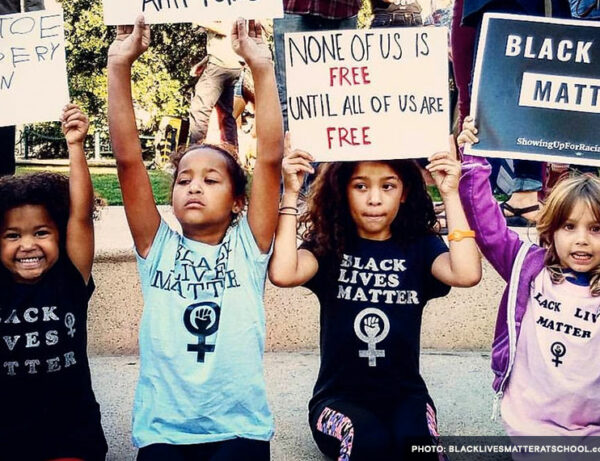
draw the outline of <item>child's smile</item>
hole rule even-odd
[[[2,264],[12,275],[15,281],[30,284],[38,282],[41,278],[58,260],[59,250],[59,233],[56,225],[42,205],[24,205],[7,211],[0,229],[0,260]]]
[[[577,272],[587,272],[600,265],[600,224],[587,204],[583,201],[578,201],[567,220],[554,234],[554,242],[561,265]]]

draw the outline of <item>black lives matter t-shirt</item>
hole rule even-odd
[[[400,245],[392,240],[376,241],[357,238],[344,253],[341,262],[334,257],[319,258],[319,271],[305,286],[317,295],[321,306],[320,325],[321,366],[310,407],[339,398],[364,399],[397,397],[408,394],[422,394],[428,391],[419,371],[420,333],[423,308],[429,299],[446,295],[450,288],[431,275],[431,267],[434,260],[449,249],[440,238],[432,235],[422,237],[406,245]]]
[[[68,258],[61,257],[39,282],[32,285],[12,283],[3,272],[0,282],[0,397],[2,408],[0,423],[0,459],[38,460],[59,457],[79,457],[89,460],[103,459],[107,448],[101,425],[99,408],[92,390],[89,365],[87,357],[87,305],[94,288],[92,278],[86,286],[81,275]]]

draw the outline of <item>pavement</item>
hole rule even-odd
[[[493,436],[504,435],[500,421],[491,421],[493,394],[491,388],[492,374],[489,367],[489,352],[424,351],[421,356],[421,370],[438,411],[439,428],[442,439],[446,436]],[[307,406],[318,371],[319,355],[317,351],[302,352],[274,352],[265,354],[265,364],[267,388],[271,408],[275,418],[276,432],[271,444],[271,457],[273,461],[321,461],[325,459],[317,449],[312,439],[307,421]],[[136,452],[131,443],[131,416],[133,396],[138,374],[138,356],[109,357],[96,356],[90,358],[94,388],[101,407],[104,428],[109,446],[108,461],[127,461],[135,459]]]

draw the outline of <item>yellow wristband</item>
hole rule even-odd
[[[454,231],[448,234],[448,241],[460,241],[465,238],[475,238],[475,231],[471,230],[454,230]]]

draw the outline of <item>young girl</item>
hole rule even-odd
[[[472,286],[479,282],[481,269],[477,248],[468,227],[458,196],[459,164],[446,153],[432,155],[430,166],[445,204],[451,233],[450,251],[432,228],[436,222],[432,204],[417,164],[410,160],[372,161],[325,164],[321,166],[309,195],[306,213],[299,219],[306,227],[301,248],[296,250],[297,199],[304,174],[312,172],[309,153],[291,149],[287,135],[284,163],[284,192],[269,276],[277,286],[290,287],[304,284],[316,294],[321,306],[321,366],[309,408],[310,426],[319,449],[328,456],[341,460],[410,459],[410,444],[420,442],[430,445],[437,440],[435,408],[419,371],[419,347],[422,311],[428,300],[448,294],[449,286]]]
[[[501,403],[501,414],[509,436],[600,435],[598,383],[600,375],[597,367],[590,366],[597,360],[598,326],[600,283],[600,179],[592,176],[577,176],[564,180],[555,187],[543,208],[537,226],[540,239],[540,246],[521,241],[516,233],[508,229],[489,187],[490,168],[485,158],[464,156],[460,193],[470,224],[476,232],[478,245],[485,256],[508,284],[500,305],[492,354],[492,368],[495,374],[493,386]],[[478,142],[473,118],[467,117],[458,141],[460,145]]]
[[[70,161],[70,178],[54,173],[38,173],[20,176],[10,176],[0,179],[0,332],[0,384],[3,416],[0,420],[0,459],[39,461],[66,459],[93,461],[105,459],[107,447],[101,425],[99,408],[92,390],[87,353],[87,308],[94,286],[91,274],[94,250],[93,213],[93,190],[83,148],[88,126],[87,119],[75,105],[67,105],[63,113],[63,130],[68,146]]]
[[[233,26],[232,47],[248,64],[255,79],[258,152],[247,215],[243,215],[246,180],[244,172],[228,153],[216,146],[195,144],[174,159],[173,212],[181,225],[182,233],[171,230],[158,214],[142,157],[134,115],[130,85],[131,65],[149,46],[150,33],[141,16],[134,27],[120,27],[109,51],[109,126],[116,157],[125,210],[136,248],[145,306],[140,328],[140,375],[134,403],[133,441],[140,448],[138,460],[227,460],[232,459],[269,460],[269,440],[273,433],[273,420],[266,400],[262,361],[265,332],[263,293],[268,260],[276,224],[283,143],[282,122],[270,52],[263,38],[260,24],[239,19]]]

